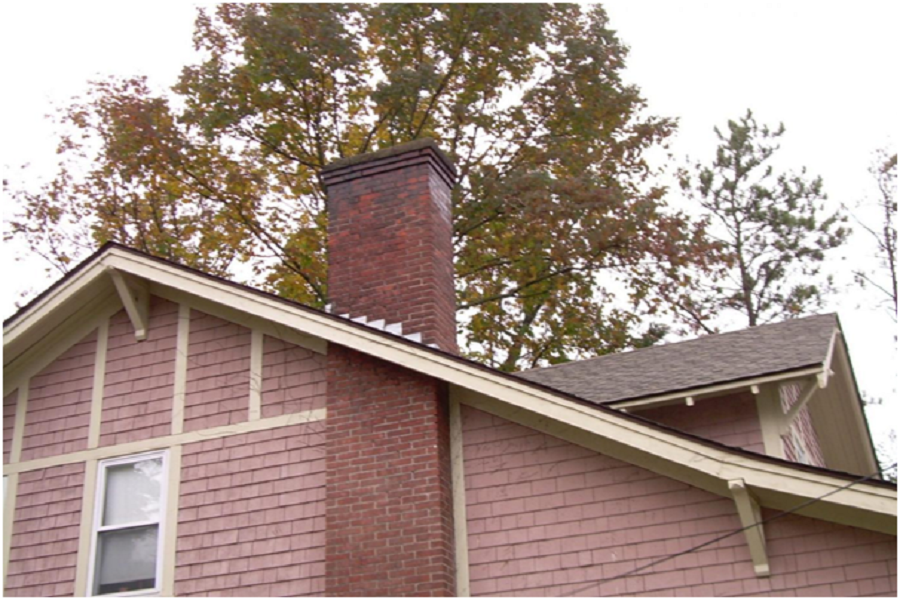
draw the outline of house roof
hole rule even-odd
[[[86,334],[96,316],[87,313],[93,303],[108,312],[117,292],[110,277],[126,277],[150,293],[198,307],[225,307],[244,324],[255,327],[268,325],[281,332],[289,331],[322,345],[336,343],[447,382],[457,401],[579,444],[627,462],[662,473],[723,496],[731,496],[731,485],[738,481],[752,489],[761,504],[778,510],[796,506],[798,498],[823,497],[798,513],[882,531],[896,532],[896,488],[892,484],[813,466],[802,465],[724,445],[583,399],[566,391],[504,373],[390,333],[297,304],[279,297],[110,243],[4,323],[4,390],[29,377],[45,357],[49,331],[75,342]]]
[[[552,387],[599,404],[607,404],[721,384],[734,383],[753,378],[790,372],[824,364],[827,360],[834,332],[839,326],[836,314],[824,314],[689,340],[526,371],[518,374],[524,379]]]

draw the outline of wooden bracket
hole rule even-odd
[[[148,323],[149,307],[149,290],[146,282],[130,276],[115,269],[108,269],[114,284],[135,331],[135,337],[137,341],[146,340],[149,329]]]
[[[758,502],[752,496],[743,479],[730,480],[728,485],[736,505],[737,510],[749,548],[755,572],[758,577],[766,577],[770,576],[770,570],[760,509]]]
[[[797,400],[783,416],[779,429],[780,434],[785,435],[790,429],[791,424],[801,409],[809,402],[816,390],[821,388],[821,380],[817,377],[810,379]]]

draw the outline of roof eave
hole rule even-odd
[[[780,490],[801,497],[838,488],[853,476],[787,463],[685,434],[608,407],[603,407],[574,396],[500,372],[456,356],[240,285],[128,249],[110,245],[94,255],[90,264],[80,266],[77,274],[66,278],[66,285],[54,285],[55,293],[45,294],[18,314],[4,328],[11,344],[55,308],[61,310],[64,295],[100,282],[106,268],[110,268],[271,320],[280,325],[384,359],[467,390],[494,398],[520,414],[533,413],[555,422],[587,431],[592,438],[664,460],[672,467],[724,482],[741,478],[763,498]],[[880,529],[896,527],[896,487],[877,482],[866,482],[831,496],[827,505],[872,516]]]

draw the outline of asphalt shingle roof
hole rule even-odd
[[[521,372],[520,377],[601,404],[640,398],[789,371],[821,364],[825,361],[834,329],[839,326],[836,314],[825,314],[754,327],[739,331],[710,335],[695,339]]]

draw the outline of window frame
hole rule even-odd
[[[102,460],[97,463],[97,478],[91,527],[91,542],[88,569],[87,586],[85,592],[86,597],[101,597],[158,596],[162,591],[164,535],[168,509],[169,461],[168,450],[164,449]],[[151,526],[158,526],[154,588],[104,594],[95,594],[93,590],[96,577],[97,559],[100,534],[104,532]],[[159,519],[155,521],[141,521],[113,526],[102,526],[103,512],[106,502],[106,486],[108,469],[112,467],[135,463],[156,458],[161,458],[162,479],[160,487],[160,501]]]

